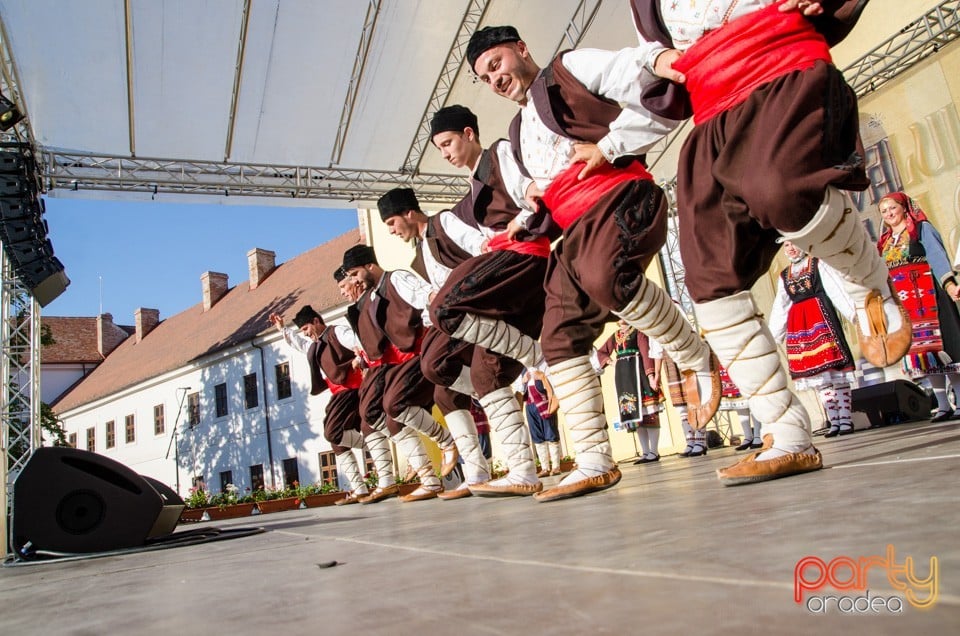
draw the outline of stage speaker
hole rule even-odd
[[[19,551],[30,543],[29,549],[71,553],[97,552],[141,546],[151,539],[169,534],[174,530],[184,506],[183,501],[171,490],[160,484],[162,492],[158,491],[155,481],[141,476],[122,464],[92,452],[65,447],[44,447],[36,450],[15,482],[13,507],[12,528],[15,549]]]
[[[912,382],[904,380],[891,381],[852,390],[852,410],[866,413],[872,427],[909,421],[929,419],[932,406],[931,399],[924,390]]]

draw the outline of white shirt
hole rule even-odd
[[[825,293],[839,313],[850,322],[854,321],[856,310],[854,301],[844,290],[842,279],[837,271],[822,261],[818,261],[818,268],[821,281]],[[782,277],[778,277],[777,293],[768,318],[768,324],[776,341],[785,343],[787,332],[787,315],[792,302],[786,292]],[[799,273],[807,264],[806,258],[797,263],[790,263],[791,273]]]
[[[459,246],[472,256],[480,255],[484,243],[487,239],[481,231],[475,227],[469,225],[454,214],[449,212],[440,212],[438,218],[445,233]],[[452,269],[447,267],[436,259],[429,248],[423,245],[422,250],[424,265],[432,290],[437,291],[444,285]],[[423,241],[423,235],[418,240]]]
[[[772,4],[777,0],[660,0],[661,15],[676,49],[683,51],[689,48],[708,32],[716,29],[737,18],[755,12]],[[654,42],[654,48],[647,48],[646,68],[651,71],[657,55],[667,49]],[[646,42],[638,32],[638,38],[642,45],[652,44]]]
[[[390,282],[401,298],[413,307],[420,310],[424,326],[432,326],[429,314],[429,296],[432,290],[429,284],[414,273],[406,270],[393,270],[390,274]],[[371,300],[375,297],[376,289],[371,294]]]
[[[286,343],[295,350],[306,355],[313,341],[303,334],[300,330],[289,327],[284,327],[282,335]],[[334,335],[341,344],[350,350],[355,350],[361,346],[358,339],[350,326],[346,325],[331,325]]]
[[[676,126],[678,122],[652,114],[640,105],[641,89],[655,78],[643,65],[652,47],[646,45],[617,51],[591,49],[573,50],[562,57],[562,65],[592,93],[611,99],[621,104],[623,110],[611,124],[609,133],[596,144],[609,163],[622,156],[644,154]],[[545,190],[556,176],[568,167],[574,150],[574,140],[556,134],[545,126],[530,99],[531,95],[527,93],[528,102],[521,110],[521,154],[525,167],[540,188]]]

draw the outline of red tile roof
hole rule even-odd
[[[248,280],[236,285],[208,311],[204,312],[202,302],[174,316],[163,320],[137,344],[135,335],[126,339],[89,375],[52,405],[57,413],[62,413],[185,365],[192,361],[222,349],[240,344],[272,329],[267,316],[277,311],[289,321],[302,304],[309,303],[320,311],[343,303],[332,274],[342,261],[342,252],[361,241],[359,231],[353,230],[281,264],[255,290],[250,290]]]
[[[82,362],[89,363],[98,363],[103,359],[98,350],[97,325],[97,317],[71,317],[41,316],[42,327],[48,327],[54,340],[53,344],[43,345],[41,352],[41,364]]]

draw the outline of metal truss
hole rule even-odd
[[[422,202],[457,203],[469,186],[465,177],[435,174],[408,175],[401,172],[276,165],[129,157],[78,152],[66,152],[44,149],[42,153],[42,175],[46,189],[87,190],[234,196],[247,196],[359,202],[374,201],[391,189],[400,186],[413,186]]]
[[[402,168],[403,173],[416,174],[422,159],[423,153],[430,140],[430,119],[433,113],[446,105],[447,98],[463,66],[467,44],[482,20],[489,5],[489,0],[471,0],[466,8],[456,35],[448,53],[445,63],[439,74],[432,93],[421,117],[421,121]]]
[[[3,456],[0,471],[3,487],[0,496],[0,510],[3,514],[0,527],[4,527],[12,511],[14,481],[41,441],[40,427],[40,308],[27,289],[16,276],[13,265],[0,245],[2,264],[0,278],[0,363],[3,385],[0,397],[0,448]],[[8,536],[3,532],[4,554],[9,550]]]
[[[592,23],[601,4],[602,0],[581,0],[575,10],[573,16],[569,22],[551,58],[552,60],[561,50],[577,48]]]
[[[370,0],[362,29],[357,51],[339,124],[336,138],[331,155],[331,165],[338,165],[341,158],[354,108],[361,79],[366,65],[373,36],[380,10],[380,0]]]
[[[859,98],[876,90],[912,66],[937,52],[946,45],[960,36],[960,0],[945,0],[922,16],[905,26],[896,34],[844,69],[843,74]]]

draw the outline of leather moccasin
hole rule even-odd
[[[735,464],[731,466],[717,470],[717,476],[723,485],[730,486],[765,481],[822,469],[822,454],[814,447],[814,453],[810,454],[804,452],[787,454],[773,459],[762,461],[755,460],[763,451],[753,452]]]
[[[439,499],[448,500],[453,500],[462,498],[471,497],[473,494],[468,487],[459,487],[454,489],[441,492],[437,495]]]
[[[388,498],[398,496],[399,494],[399,486],[395,484],[387,487],[379,487],[375,489],[367,495],[358,498],[359,503],[364,504],[370,504],[378,502]]]
[[[703,429],[713,417],[719,408],[722,393],[719,369],[719,362],[715,354],[711,350],[709,365],[711,380],[711,392],[709,401],[705,404],[701,402],[701,398],[697,380],[696,372],[689,370],[683,372],[683,380],[684,393],[687,398],[688,406],[688,419],[691,426],[696,429]]]
[[[884,367],[892,365],[899,361],[909,350],[912,338],[912,329],[909,317],[898,296],[894,293],[891,300],[897,304],[901,317],[901,326],[897,331],[888,333],[886,320],[883,310],[884,299],[878,291],[870,291],[867,296],[865,303],[865,309],[868,320],[865,330],[863,325],[857,325],[857,332],[862,354],[867,361],[878,367]]]
[[[566,485],[554,487],[534,495],[534,499],[539,502],[546,502],[575,497],[612,487],[618,483],[622,476],[620,469],[616,467],[602,474],[598,475]]]
[[[509,483],[500,485],[494,485],[490,482],[486,482],[481,484],[470,485],[469,488],[474,495],[486,497],[525,496],[533,495],[543,490],[543,483],[538,481],[536,484],[513,484]]]
[[[399,501],[406,503],[438,498],[440,490],[433,490],[425,488],[421,486],[412,492],[406,495],[399,496]]]

